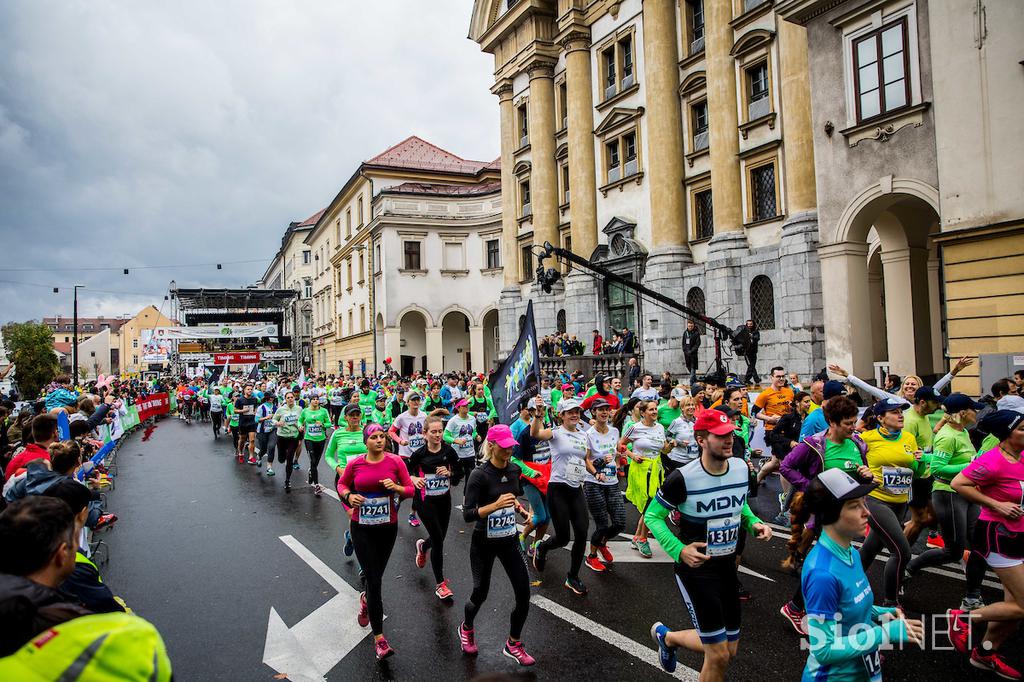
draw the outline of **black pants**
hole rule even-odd
[[[463,495],[464,497],[469,476],[476,467],[476,461],[475,457],[468,457],[462,458],[461,456],[458,460],[459,469],[463,484]]]
[[[222,428],[223,420],[223,411],[218,411],[216,412],[211,412],[211,419],[214,433],[215,437],[219,436]]]
[[[330,420],[332,424],[337,424],[341,415],[342,407],[341,405],[333,405],[329,404],[327,407],[329,414]]]
[[[278,462],[286,464],[285,476],[286,474],[286,482],[290,482],[293,469],[293,465],[299,441],[297,437],[283,437],[278,434],[277,441]]]
[[[935,548],[929,549],[912,559],[907,566],[908,571],[913,574],[926,567],[932,567],[961,561],[964,549],[968,549],[980,511],[980,507],[971,503],[956,493],[935,489],[931,494],[931,499],[939,524],[945,548]],[[969,555],[966,567],[966,593],[971,596],[979,596],[987,565],[983,557],[975,551]]]
[[[277,448],[277,436],[275,431],[272,430],[268,432],[257,432],[256,440],[258,449],[260,459],[266,454],[268,467],[273,463],[275,452]]]
[[[371,628],[374,635],[383,634],[382,578],[397,538],[397,524],[388,524],[372,526],[363,526],[357,523],[352,523],[350,530],[356,556],[365,574],[367,606]]]
[[[757,354],[756,350],[752,353],[746,353],[744,356],[747,364],[747,368],[744,380],[745,383],[760,383],[760,378],[756,371]]]
[[[484,532],[474,532],[471,540],[470,559],[474,588],[465,606],[465,626],[472,630],[475,616],[487,598],[489,591],[491,574],[495,558],[500,561],[509,579],[515,598],[515,606],[511,614],[509,635],[514,641],[519,639],[529,611],[530,589],[528,572],[524,555],[518,540],[515,536],[506,538],[488,539]]]
[[[444,579],[443,562],[444,542],[449,525],[452,507],[451,494],[420,497],[418,492],[413,499],[412,508],[418,514],[421,521],[428,534],[428,538],[425,542],[425,548],[429,550],[432,569],[436,583],[440,584]]]
[[[229,429],[231,433],[233,446],[235,452],[237,455],[239,444],[239,440],[240,436],[237,425],[233,427],[229,425]]]
[[[584,482],[585,499],[591,516],[594,520],[596,528],[590,539],[591,543],[594,547],[602,547],[606,545],[608,540],[615,537],[625,529],[626,515],[621,492],[618,485],[610,485],[598,483]]]
[[[318,484],[318,465],[322,457],[326,444],[326,440],[316,441],[305,439],[304,444],[310,459],[309,470],[309,482],[312,484]]]
[[[684,352],[684,359],[687,372],[690,374],[690,378],[691,384],[696,383],[697,379],[698,360],[698,356],[697,352],[687,353]]]
[[[870,533],[860,549],[861,562],[866,574],[869,570],[883,545],[889,550],[890,554],[884,568],[884,600],[888,603],[895,603],[911,556],[910,544],[903,532],[903,523],[908,503],[893,503],[885,502],[869,496],[864,499],[870,515],[869,520]]]
[[[576,488],[563,483],[549,483],[547,499],[549,512],[555,534],[539,544],[537,551],[547,553],[548,550],[561,548],[567,545],[570,539],[569,527],[572,526],[572,540],[570,569],[568,575],[572,578],[578,578],[585,551],[589,521],[586,504],[582,487]]]

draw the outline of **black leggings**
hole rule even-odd
[[[222,428],[223,416],[223,411],[218,411],[216,412],[210,412],[211,417],[212,425],[215,436],[219,435]]]
[[[931,499],[940,527],[944,548],[931,548],[909,561],[908,572],[915,573],[926,567],[932,567],[961,561],[964,549],[969,548],[970,542],[980,511],[980,507],[971,503],[958,494],[942,490],[934,490],[931,494]],[[973,596],[979,595],[987,564],[979,554],[972,552],[967,562],[966,571],[967,582],[966,589],[967,594]]]
[[[469,476],[476,467],[476,461],[475,457],[458,458],[458,468],[462,477],[463,487],[463,496],[465,495],[466,487],[468,483]]]
[[[488,539],[484,532],[474,532],[471,540],[470,559],[474,588],[465,606],[465,627],[472,630],[475,616],[487,598],[489,591],[491,574],[495,558],[500,561],[510,581],[515,599],[515,606],[511,614],[509,636],[513,640],[519,639],[529,611],[530,591],[529,576],[521,545],[516,537]]]
[[[890,550],[890,555],[885,565],[884,574],[884,603],[897,603],[900,586],[903,581],[905,571],[911,556],[911,550],[907,539],[903,532],[903,521],[908,503],[889,503],[869,496],[864,499],[870,515],[869,519],[870,533],[860,549],[861,560],[865,573],[869,571],[875,558],[883,545]]]
[[[545,557],[548,550],[562,548],[568,544],[570,539],[569,528],[571,524],[573,540],[571,550],[571,559],[569,577],[578,579],[585,551],[589,520],[582,487],[574,488],[566,483],[549,483],[547,499],[549,512],[554,530],[554,535],[543,541],[536,551],[543,552]]]
[[[364,526],[352,522],[350,530],[356,556],[365,575],[367,607],[372,631],[375,636],[383,633],[382,578],[397,538],[397,524],[388,524],[372,526]]]
[[[585,499],[591,516],[594,520],[596,528],[591,537],[591,544],[595,547],[602,547],[606,545],[608,540],[615,537],[625,529],[626,516],[621,493],[618,485],[584,482]]]
[[[293,469],[292,467],[297,449],[298,445],[298,438],[294,437],[283,437],[278,435],[277,440],[278,462],[287,464],[285,472],[286,478],[286,482],[290,482]]]
[[[424,547],[430,551],[431,565],[436,583],[440,584],[444,580],[443,563],[444,542],[449,525],[452,507],[452,502],[450,494],[421,497],[419,491],[413,499],[412,508],[417,513],[428,535]]]
[[[318,441],[304,439],[304,445],[310,459],[309,470],[309,479],[312,484],[318,484],[318,465],[324,452],[326,444],[326,439]]]

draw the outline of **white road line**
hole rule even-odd
[[[338,592],[352,591],[354,589],[320,559],[292,536],[290,535],[285,535],[278,538],[287,546]]]
[[[578,628],[614,646],[623,652],[636,658],[663,672],[661,667],[657,650],[653,649],[653,641],[650,647],[643,645],[540,595],[534,595],[531,599],[532,603],[544,610]],[[671,674],[675,678],[689,682],[696,682],[699,678],[699,672],[679,663],[675,672]]]

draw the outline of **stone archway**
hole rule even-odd
[[[468,371],[477,359],[471,357],[470,320],[465,313],[460,310],[451,310],[442,317],[441,322],[442,368],[444,372],[459,371]]]
[[[477,363],[485,373],[494,368],[499,356],[499,319],[498,310],[492,308],[485,313],[482,318],[483,336],[483,363]]]
[[[427,359],[427,344],[426,333],[428,325],[427,319],[419,310],[409,310],[402,315],[399,321],[400,337],[400,357],[392,359],[403,376],[408,376],[417,371],[426,371]]]

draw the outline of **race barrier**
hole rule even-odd
[[[120,416],[120,432],[114,437],[111,425],[103,425],[98,429],[104,443],[109,443],[138,426],[143,422],[151,418],[172,413],[177,408],[175,398],[167,393],[156,393],[148,396],[137,403],[127,408],[125,413]]]

